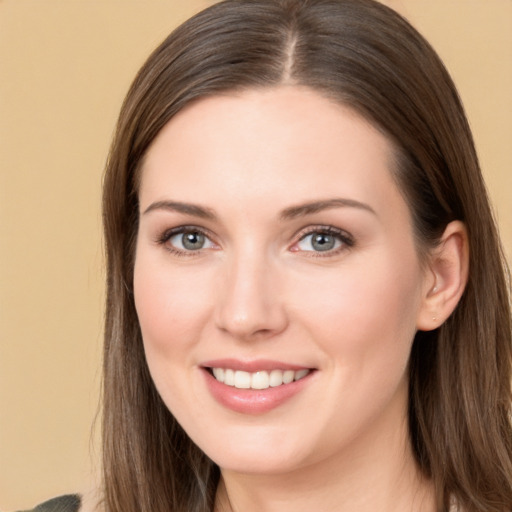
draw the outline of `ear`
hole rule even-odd
[[[428,257],[421,307],[418,314],[417,329],[427,331],[435,329],[442,325],[455,309],[464,291],[467,282],[469,263],[469,252],[467,232],[464,224],[459,221],[453,221],[447,225],[439,244]]]

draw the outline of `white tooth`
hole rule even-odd
[[[260,372],[253,373],[251,376],[251,388],[256,389],[267,389],[269,386],[269,380],[270,380],[268,372],[264,371],[258,371]]]
[[[309,372],[309,370],[307,369],[303,369],[296,372],[295,373],[295,379],[296,381],[301,379],[305,377]]]
[[[283,372],[280,370],[272,370],[269,377],[269,384],[271,387],[275,387],[279,386],[283,384]]]
[[[212,368],[213,374],[217,381],[222,382],[224,382],[225,374],[224,369],[220,368]]]
[[[224,382],[226,385],[233,386],[235,385],[235,373],[234,371],[230,369],[226,369],[224,373]]]
[[[300,380],[309,374],[311,370],[305,369],[296,371],[290,370],[285,371],[276,369],[270,372],[262,371],[251,373],[243,371],[236,371],[231,369],[217,368],[212,368],[213,375],[218,381],[230,386],[233,386],[239,389],[254,389],[263,390],[272,387],[277,387],[283,384],[288,384],[294,381]]]
[[[237,371],[235,372],[234,381],[234,386],[239,389],[249,389],[251,386],[251,374],[247,372],[243,371]]]
[[[283,374],[283,383],[286,384],[293,382],[295,373],[293,370],[285,370]]]

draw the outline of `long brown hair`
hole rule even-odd
[[[107,297],[104,364],[103,435],[104,471],[104,501],[107,512],[211,512],[220,469],[194,445],[159,398],[148,372],[133,297],[134,249],[138,224],[138,173],[146,151],[163,126],[181,109],[195,99],[230,91],[289,83],[304,85],[361,113],[393,141],[396,152],[396,179],[412,212],[419,251],[435,245],[448,222],[458,219],[467,225],[470,251],[470,272],[466,290],[455,312],[437,331],[417,333],[410,359],[409,421],[412,446],[419,467],[435,484],[438,511],[448,510],[450,498],[455,498],[465,511],[509,511],[512,504],[512,459],[511,400],[512,336],[508,274],[467,120],[452,80],[432,48],[404,19],[388,8],[371,0],[227,0],[204,10],[173,32],[151,55],[138,74],[123,105],[107,166],[103,200],[107,266]]]

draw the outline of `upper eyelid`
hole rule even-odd
[[[183,225],[163,230],[159,238],[170,238],[171,236],[186,232],[193,232],[195,231],[204,235],[209,238],[215,237],[214,236],[211,231],[205,228],[199,226],[193,225]]]
[[[292,238],[303,236],[315,232],[325,232],[342,235],[348,238],[353,238],[349,232],[343,229],[331,225],[317,224],[309,225],[298,230],[294,234]],[[197,231],[210,236],[215,236],[210,229],[200,226],[192,224],[185,224],[163,230],[163,234],[176,234],[187,231]]]
[[[336,235],[340,237],[354,242],[354,237],[346,230],[329,225],[313,225],[301,229],[293,236],[299,240],[308,235],[319,232],[324,232],[332,235]]]

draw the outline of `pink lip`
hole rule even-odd
[[[263,390],[241,389],[226,385],[216,380],[207,368],[225,368],[253,372],[259,370],[271,371],[273,369],[285,370],[289,369],[296,370],[304,369],[307,367],[267,361],[265,366],[264,361],[245,363],[232,360],[217,360],[203,364],[202,371],[207,387],[215,400],[223,406],[235,412],[254,415],[265,413],[282,405],[308,386],[315,371],[313,371],[300,380]]]
[[[258,371],[270,371],[278,369],[281,370],[292,370],[297,371],[303,369],[308,369],[308,367],[299,365],[295,365],[283,362],[263,359],[248,361],[243,361],[235,359],[226,358],[224,359],[220,359],[208,361],[201,364],[202,367],[209,368],[227,368],[235,370],[245,371],[250,373]]]

